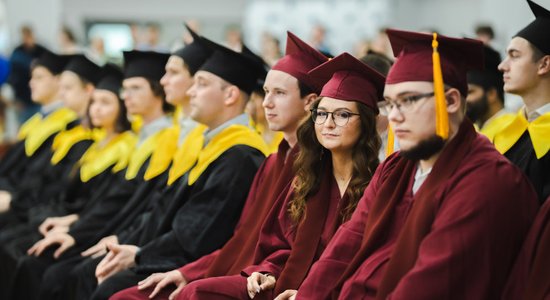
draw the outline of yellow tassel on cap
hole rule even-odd
[[[449,133],[449,125],[447,108],[444,87],[444,85],[441,67],[440,56],[437,49],[438,48],[437,33],[433,33],[433,39],[432,44],[433,52],[432,56],[433,68],[433,74],[434,90],[436,105],[436,134],[442,138],[447,140]]]
[[[390,124],[388,122],[387,133],[387,138],[386,153],[386,157],[390,156],[393,152],[394,148],[394,138],[393,129],[392,129]]]

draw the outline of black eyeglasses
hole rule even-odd
[[[381,102],[378,106],[381,112],[387,115],[390,113],[393,108],[397,108],[400,113],[406,113],[410,111],[413,107],[415,102],[425,98],[433,97],[436,94],[433,92],[428,93],[413,95],[399,98],[395,100],[388,100]]]
[[[332,112],[321,110],[315,109],[311,109],[311,116],[314,123],[320,125],[324,124],[328,118],[329,113],[330,114],[335,125],[342,127],[346,125],[353,116],[358,116],[358,113],[353,113],[343,109],[338,109]]]

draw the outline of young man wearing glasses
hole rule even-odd
[[[482,43],[474,40],[449,38],[441,36],[434,41],[432,35],[394,30],[387,30],[397,61],[388,74],[384,94],[390,123],[402,150],[390,156],[377,170],[351,220],[340,227],[320,259],[313,267],[297,294],[296,299],[493,299],[500,296],[508,273],[537,208],[536,196],[526,177],[495,150],[487,139],[477,134],[471,122],[465,118],[466,73],[468,69],[481,67]],[[437,48],[432,50],[432,41]]]

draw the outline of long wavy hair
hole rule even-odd
[[[293,221],[297,224],[304,218],[307,199],[312,196],[319,190],[323,173],[331,162],[331,153],[320,144],[315,133],[315,125],[311,118],[307,118],[300,126],[297,131],[298,146],[300,150],[297,158],[294,163],[296,177],[293,183],[294,196],[289,205],[288,211]],[[379,163],[378,155],[381,144],[381,140],[376,130],[376,113],[361,102],[356,102],[359,114],[361,134],[352,151],[353,168],[352,177],[346,190],[349,200],[347,207],[343,208],[341,218],[342,223],[350,218],[372,177]],[[313,110],[317,108],[322,98],[318,98],[312,105]]]

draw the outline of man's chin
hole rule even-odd
[[[445,144],[445,140],[435,134],[430,137],[419,142],[415,145],[405,149],[401,148],[400,155],[410,160],[426,160],[430,158],[434,155],[440,152],[443,148]]]

